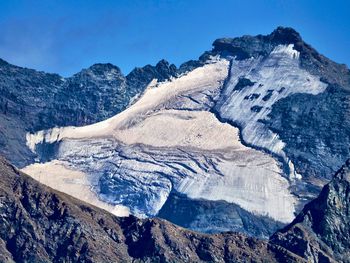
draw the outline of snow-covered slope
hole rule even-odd
[[[42,183],[57,190],[68,194],[81,200],[96,206],[104,209],[118,216],[128,216],[130,213],[128,208],[120,205],[112,205],[105,202],[101,201],[93,190],[96,185],[93,185],[91,180],[88,179],[86,174],[77,170],[73,170],[68,168],[69,166],[60,161],[51,161],[53,162],[41,163],[36,163],[28,166],[21,170],[24,172],[30,173],[33,178]]]

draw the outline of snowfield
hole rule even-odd
[[[240,140],[238,128],[226,123],[222,123],[209,110],[214,107],[222,119],[239,124],[244,140],[251,145],[264,148],[286,159],[291,171],[290,179],[297,180],[301,177],[294,172],[293,164],[286,157],[283,151],[284,143],[259,121],[267,118],[273,104],[280,99],[294,93],[301,92],[316,94],[325,90],[325,86],[319,80],[299,67],[299,53],[293,49],[292,45],[278,47],[265,59],[259,58],[240,61],[214,57],[207,64],[170,81],[159,83],[154,79],[141,98],[122,113],[102,122],[83,127],[68,127],[56,128],[27,135],[27,145],[35,152],[37,144],[60,142],[54,161],[43,164],[35,164],[25,168],[24,171],[45,184],[118,214],[125,215],[129,212],[141,217],[156,215],[166,201],[171,191],[181,192],[190,198],[210,200],[222,200],[239,205],[243,208],[258,215],[267,215],[280,222],[290,222],[293,218],[298,199],[290,191],[290,182],[284,174],[280,165],[273,157],[265,153],[243,145]],[[238,90],[237,85],[244,78],[248,84]],[[43,178],[44,173],[49,175]]]

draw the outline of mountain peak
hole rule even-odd
[[[263,56],[269,54],[273,49],[277,45],[284,44],[294,44],[302,42],[302,38],[298,32],[292,28],[286,27],[279,27],[270,34],[268,35],[259,35],[255,36],[245,35],[241,37],[231,38],[220,38],[214,41],[213,46],[213,52],[225,53],[229,53],[233,55],[238,59],[245,59],[251,57]]]
[[[159,62],[155,65],[158,66],[164,65],[169,66],[170,64],[167,60],[163,59],[159,60],[161,61],[157,61]]]
[[[110,63],[96,63],[94,64],[87,69],[90,70],[94,73],[98,75],[100,74],[104,74],[106,72],[112,71],[119,72],[121,75],[121,69],[118,67]]]
[[[175,65],[170,63],[164,59],[162,59],[154,66],[149,64],[143,67],[137,67],[132,70],[127,76],[127,79],[132,82],[137,83],[143,82],[148,83],[153,79],[155,78],[159,81],[164,81],[170,78],[171,77],[176,75],[177,71],[177,69]]]
[[[219,38],[212,43],[213,47],[211,54],[229,55],[234,57],[238,60],[242,60],[254,57],[265,56],[269,55],[276,46],[292,44],[294,45],[294,49],[300,52],[300,66],[313,74],[321,77],[323,81],[329,84],[334,84],[350,90],[350,72],[346,65],[336,63],[320,54],[311,46],[303,41],[299,33],[293,28],[279,26],[270,35],[262,35],[252,36],[248,35],[232,38]]]
[[[294,44],[302,41],[302,39],[299,33],[294,29],[290,27],[284,27],[280,26],[274,30],[271,34],[267,36],[272,42],[276,42],[278,44]]]

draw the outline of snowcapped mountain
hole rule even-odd
[[[162,216],[176,223],[199,231],[212,232],[235,230],[266,238],[281,225],[290,222],[306,202],[315,197],[330,177],[349,157],[350,126],[349,117],[350,74],[346,66],[337,64],[324,57],[303,41],[297,32],[289,28],[278,28],[269,35],[219,39],[214,42],[212,51],[205,52],[198,61],[190,61],[177,69],[162,62],[151,70],[144,68],[146,77],[143,86],[135,83],[137,92],[128,93],[125,104],[106,120],[82,127],[68,126],[76,123],[59,124],[52,121],[50,129],[36,130],[26,130],[26,146],[40,162],[26,166],[23,170],[38,180],[52,187],[120,215],[131,213],[140,217]],[[137,83],[142,79],[135,70],[123,83],[133,80]],[[114,69],[107,74],[103,73],[103,79],[115,80],[118,72]],[[135,102],[129,106],[131,98],[142,93]],[[84,77],[80,77],[76,84],[83,82]],[[186,214],[184,207],[191,211]]]

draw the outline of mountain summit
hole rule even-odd
[[[298,32],[292,28],[284,27],[279,27],[268,35],[247,36],[232,38],[223,38],[215,40],[213,44],[213,53],[228,53],[234,55],[238,59],[246,59],[252,57],[265,56],[271,52],[277,45],[287,45],[292,44],[294,49],[300,53],[300,66],[311,72],[311,73],[319,76],[328,83],[342,86],[347,89],[350,89],[350,72],[346,65],[342,64],[337,64],[319,53],[311,46],[303,41],[303,40]]]

